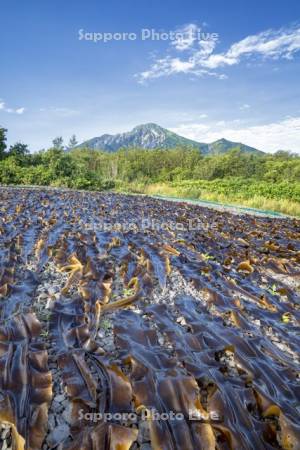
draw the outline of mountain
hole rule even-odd
[[[243,152],[258,154],[260,154],[265,153],[252,147],[248,146],[244,144],[231,141],[222,138],[210,144],[205,144],[208,148],[207,153],[212,154],[222,154],[227,152],[233,149],[233,148],[237,148]]]
[[[177,146],[190,146],[200,148],[201,144],[178,135],[153,123],[136,126],[132,131],[113,135],[105,134],[99,137],[96,137],[82,143],[79,147],[86,147],[97,150],[103,150],[113,152],[121,148],[130,148],[135,147],[147,149],[162,148],[173,148]]]
[[[239,148],[241,151],[251,153],[262,153],[261,151],[243,144],[233,142],[223,139],[218,140],[210,144],[202,143],[188,139],[170,131],[154,123],[140,125],[135,127],[132,131],[113,135],[107,134],[88,140],[77,146],[77,148],[89,148],[95,150],[101,150],[109,152],[114,152],[122,148],[142,148],[146,149],[165,148],[172,148],[180,146],[196,148],[200,150],[204,154],[216,154],[225,153],[234,148]]]

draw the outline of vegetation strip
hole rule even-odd
[[[6,130],[0,127],[0,183],[8,185],[33,185],[74,188],[78,189],[125,192],[152,195],[160,195],[223,203],[277,212],[294,216],[300,216],[300,156],[281,151],[274,154],[248,152],[237,146],[228,152],[212,154],[201,154],[201,150],[182,146],[177,148],[149,149],[125,148],[112,153],[88,148],[69,148],[67,152],[63,147],[61,140],[55,139],[52,148],[30,154],[27,145],[18,143],[6,149]]]

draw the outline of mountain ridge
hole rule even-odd
[[[80,144],[75,148],[89,148],[95,150],[100,150],[108,152],[115,152],[122,148],[141,148],[145,149],[168,148],[172,148],[180,146],[196,148],[200,150],[203,154],[220,154],[228,152],[234,148],[238,148],[243,152],[258,154],[265,153],[257,149],[249,146],[242,143],[230,141],[223,138],[211,143],[204,143],[192,140],[179,135],[154,123],[148,123],[135,126],[131,131],[114,134],[104,134],[98,137],[92,138]]]

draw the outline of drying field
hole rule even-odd
[[[68,191],[0,188],[0,449],[136,450],[293,449],[300,449],[300,379],[299,338],[300,220],[287,218],[279,219],[232,214],[197,206],[122,195]]]

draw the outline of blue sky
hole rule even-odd
[[[0,125],[8,128],[9,142],[22,141],[29,144],[31,151],[49,147],[54,136],[62,135],[66,142],[74,132],[79,141],[103,134],[126,131],[141,123],[154,122],[188,137],[204,142],[210,142],[222,137],[252,145],[267,151],[283,148],[300,152],[300,1],[277,2],[266,0],[213,1],[141,0],[116,1],[41,0],[1,0],[0,52],[1,56],[0,85]],[[87,33],[134,33],[137,38],[94,42]],[[154,29],[156,33],[167,33],[168,40],[142,40],[142,29]],[[176,39],[170,37],[170,32],[176,32]]]

